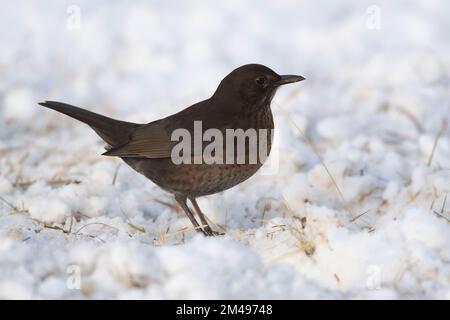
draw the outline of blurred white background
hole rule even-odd
[[[448,210],[446,204],[450,175],[450,139],[444,123],[450,118],[450,80],[449,1],[385,1],[236,1],[2,1],[0,5],[0,278],[0,298],[406,298],[450,298]],[[204,198],[200,204],[211,219],[227,230],[227,237],[212,239],[196,238],[191,231],[175,233],[190,223],[172,207],[170,197],[117,160],[101,157],[102,143],[90,129],[77,122],[36,105],[41,100],[59,100],[128,121],[147,122],[166,116],[210,96],[222,78],[234,68],[246,63],[261,63],[280,73],[302,74],[308,81],[278,91],[273,107],[279,137],[280,170],[271,176],[258,176],[223,194]],[[340,198],[318,159],[291,121],[307,134],[339,185],[346,200]],[[71,265],[81,270],[80,287],[67,286]],[[349,222],[348,212],[364,217]],[[306,227],[299,226],[298,217],[306,217]]]

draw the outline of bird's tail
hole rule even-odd
[[[131,132],[134,127],[138,126],[138,124],[116,120],[84,109],[60,102],[50,101],[40,102],[39,105],[58,111],[87,124],[106,142],[112,147],[125,143],[129,138]]]

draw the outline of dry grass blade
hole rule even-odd
[[[127,222],[127,225],[132,228],[137,230],[143,233],[147,232],[146,231],[144,227],[134,224],[127,214],[126,214],[122,208],[120,208],[121,211],[125,218]]]
[[[448,122],[446,121],[448,120],[444,120],[439,131],[437,132],[432,149],[428,159],[427,164],[428,168],[431,165],[439,140],[443,134],[444,134],[447,129]]]
[[[99,225],[108,227],[116,230],[119,231],[119,229],[117,228],[104,223],[96,222],[92,222],[94,223],[89,223],[84,225],[78,229],[78,230],[73,233],[76,235],[78,235],[80,231],[87,227],[91,225]]]
[[[443,201],[442,207],[440,213],[443,214],[445,209],[447,197],[447,194],[446,194]]]
[[[420,133],[424,132],[424,130],[419,120],[409,111],[403,108],[398,108],[397,111],[401,114],[407,118],[415,125],[417,129]]]
[[[117,178],[119,170],[121,166],[121,163],[119,163],[115,170],[112,181],[112,185],[115,185]]]
[[[72,179],[51,179],[53,180],[48,180],[47,183],[48,185],[53,186],[67,185],[72,184],[80,184],[81,182],[80,180]]]
[[[61,231],[66,234],[70,234],[70,230],[67,230],[62,227],[55,225],[50,225],[44,222],[43,224],[44,228],[56,230]]]
[[[47,185],[54,187],[72,184],[80,184],[81,182],[80,180],[72,179],[66,179],[56,178],[58,179],[53,179],[46,181]],[[22,189],[26,189],[28,188],[36,182],[35,180],[25,180],[27,181],[17,179],[16,180],[13,184],[14,187],[17,187]]]
[[[132,222],[128,222],[127,224],[128,226],[141,232],[144,233],[146,232],[145,228],[134,224]]]
[[[6,204],[11,210],[16,211],[21,211],[11,203],[2,197],[0,195],[0,200]]]
[[[370,209],[367,210],[362,213],[358,215],[349,221],[353,222],[355,221],[369,212],[370,212]]]
[[[302,252],[297,249],[298,248],[294,248],[296,249],[290,250],[280,255],[273,258],[268,261],[268,265],[272,265],[282,260],[291,256],[297,255],[301,253]]]
[[[450,220],[447,216],[446,218],[444,211],[445,211],[446,202],[447,198],[447,193],[444,198],[440,212],[436,211],[437,210],[432,210],[435,214],[444,219],[448,221],[446,222],[450,222]]]
[[[434,213],[441,218],[445,219],[447,222],[450,222],[450,219],[439,212],[435,210],[433,210]]]
[[[190,231],[196,231],[202,228],[206,227],[206,225],[201,225],[198,227],[183,227],[173,232],[161,232],[160,235],[160,239],[164,239],[163,240],[166,238],[175,236],[179,234],[183,234]]]
[[[432,210],[434,208],[435,200],[436,200],[434,197],[433,199],[430,206],[430,210]]]

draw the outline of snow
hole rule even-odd
[[[43,1],[28,0],[19,4],[3,3],[0,18],[2,33],[0,56],[0,299],[56,298],[179,299],[317,299],[356,298],[367,299],[397,299],[414,298],[450,299],[450,197],[450,131],[444,126],[450,119],[450,79],[449,5],[447,1],[341,1],[331,7],[327,1],[205,1],[139,2]],[[299,73],[308,80],[279,90],[272,105],[277,129],[276,165],[229,191],[199,199],[199,204],[217,227],[226,229],[226,236],[208,239],[193,232],[189,222],[170,196],[118,160],[100,156],[104,146],[94,132],[81,123],[35,105],[40,100],[60,100],[128,121],[145,122],[166,116],[209,96],[226,73],[240,65],[253,62],[267,65],[280,73]],[[379,21],[368,16],[379,9]]]

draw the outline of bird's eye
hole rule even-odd
[[[260,86],[265,86],[267,81],[268,80],[264,77],[259,77],[255,79],[255,82]]]

